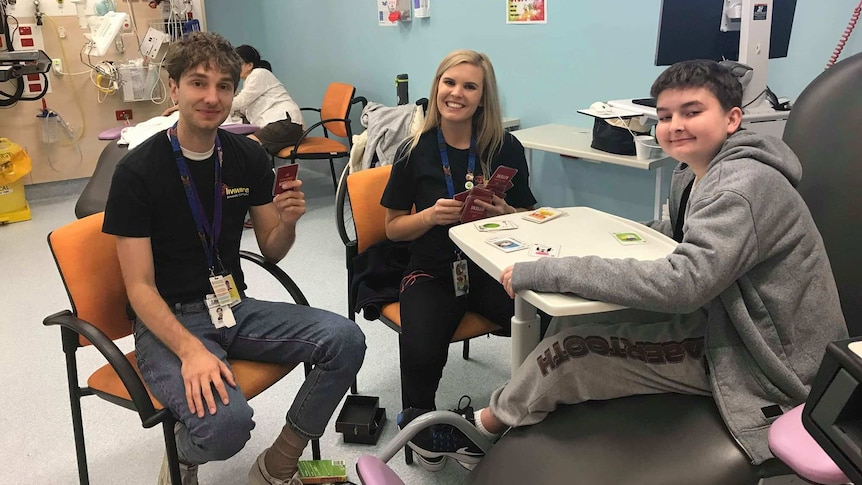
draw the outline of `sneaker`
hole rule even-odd
[[[408,442],[408,446],[414,451],[414,459],[421,467],[427,471],[433,472],[437,472],[445,468],[446,462],[446,456],[439,455],[434,457],[428,457],[424,456],[415,448],[411,442]]]
[[[181,482],[181,485],[198,485],[198,480],[197,476],[198,472],[198,465],[189,465],[179,462]],[[173,485],[171,479],[167,454],[165,454],[159,476],[158,481],[158,485]]]
[[[248,474],[249,484],[252,485],[303,485],[298,471],[290,478],[286,480],[280,480],[273,477],[268,473],[265,467],[265,456],[269,449],[267,448],[260,454],[253,464]]]
[[[452,457],[464,466],[477,464],[484,455],[483,451],[477,446],[462,432],[452,425],[444,424],[437,424],[423,430],[416,434],[408,444],[417,454],[426,458],[445,457]],[[475,426],[473,409],[470,405],[470,396],[463,396],[459,401],[459,407],[451,411],[460,415]],[[413,408],[408,408],[398,414],[398,425],[402,429],[414,419],[428,412],[428,410]],[[465,406],[460,405],[466,400]]]
[[[188,465],[180,461],[179,463],[181,483],[178,485],[198,485],[198,480],[197,476],[198,472],[198,465]],[[157,484],[160,485],[173,485],[171,479],[167,453],[165,453]],[[174,430],[175,437],[181,427],[181,423],[175,421]]]

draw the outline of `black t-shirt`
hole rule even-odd
[[[381,201],[382,206],[395,210],[410,210],[414,205],[418,212],[434,205],[438,199],[449,197],[442,166],[436,128],[422,134],[416,147],[405,157],[397,157]],[[506,202],[513,207],[531,207],[537,202],[528,185],[529,176],[523,147],[519,141],[509,133],[505,133],[502,146],[491,163],[489,177],[498,166],[503,165],[519,170],[512,180],[514,186],[506,192]],[[411,243],[411,268],[438,268],[446,266],[454,260],[457,247],[448,236],[449,226],[436,225]],[[469,150],[446,146],[456,194],[465,190]],[[478,158],[474,172],[477,176],[481,173],[480,161]],[[402,145],[399,154],[406,148]]]
[[[162,297],[169,303],[199,300],[212,291],[209,282],[209,268],[180,176],[171,144],[165,131],[158,133],[127,154],[119,163],[114,174],[107,203],[103,232],[121,236],[151,238],[156,286]],[[219,129],[218,134],[223,150],[222,180],[223,184],[223,212],[221,233],[218,243],[218,252],[225,269],[232,274],[239,289],[246,289],[239,261],[239,250],[245,216],[250,206],[264,205],[272,201],[273,172],[265,151],[255,141]],[[217,154],[216,150],[207,160],[186,160],[208,220],[212,221]],[[216,261],[216,272],[221,269]]]

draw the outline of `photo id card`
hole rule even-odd
[[[209,278],[213,292],[220,306],[229,306],[231,303],[231,296],[227,281],[225,277],[221,275],[216,275]]]
[[[231,308],[228,306],[218,306],[218,305],[213,308],[209,308],[209,314],[212,322],[215,328],[232,328],[236,323]]]
[[[455,294],[455,296],[462,296],[469,293],[469,278],[467,261],[464,259],[460,259],[453,262],[452,271]]]
[[[232,307],[237,304],[241,301],[241,297],[232,275],[229,273],[224,276],[231,299],[230,306]]]

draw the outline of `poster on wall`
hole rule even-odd
[[[390,14],[396,10],[396,0],[375,0],[377,5],[378,17],[378,26],[398,26],[398,20],[390,20]]]
[[[547,24],[547,19],[546,0],[506,0],[507,4],[507,24]]]

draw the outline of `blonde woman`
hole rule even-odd
[[[495,196],[491,203],[479,201],[488,217],[533,208],[536,201],[529,187],[524,148],[516,138],[504,131],[494,71],[488,56],[469,50],[458,50],[447,55],[439,65],[432,84],[426,121],[420,133],[405,142],[399,151],[381,202],[387,208],[386,235],[392,241],[412,241],[410,261],[401,285],[400,297],[402,332],[399,340],[402,390],[402,426],[417,416],[436,407],[434,398],[447,357],[449,343],[464,313],[469,310],[484,316],[508,332],[514,309],[513,303],[500,284],[463,255],[448,237],[448,227],[458,223],[463,202],[453,199],[454,195],[488,179],[497,167],[506,166],[518,170],[512,181],[514,186],[506,192],[505,199]],[[466,444],[461,453],[441,453],[433,444],[429,433],[416,436],[410,445],[420,456],[419,463],[428,470],[436,471],[444,467],[446,455],[466,464],[476,463],[482,456]],[[469,284],[462,284],[464,270]]]

